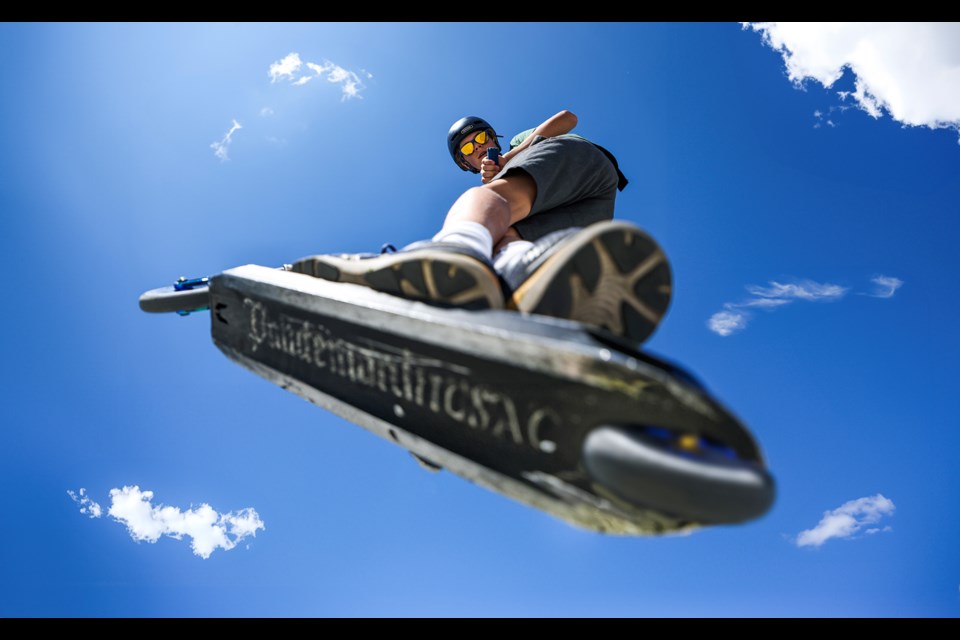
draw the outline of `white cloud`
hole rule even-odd
[[[269,65],[268,74],[272,84],[286,79],[292,86],[303,86],[315,79],[326,77],[327,81],[340,86],[342,101],[355,98],[363,98],[360,94],[366,87],[358,74],[327,60],[323,60],[320,64],[302,60],[298,52],[291,52],[280,60]],[[238,130],[244,127],[234,118],[231,127],[221,140],[209,144],[216,157],[223,161],[229,160],[229,147],[232,142],[232,136]],[[259,111],[259,116],[264,118],[276,115],[272,107],[264,106]],[[361,69],[362,74],[368,79],[373,77],[371,73]]]
[[[766,309],[770,310],[792,303],[791,299],[771,298],[759,298],[751,299],[741,303],[733,304],[728,302],[728,306],[738,308],[749,308],[749,307]]]
[[[728,302],[723,305],[725,310],[713,314],[707,322],[708,328],[719,335],[725,337],[745,329],[753,314],[748,311],[752,309],[760,309],[769,312],[792,303],[794,300],[815,301],[826,301],[837,300],[843,297],[849,289],[838,285],[826,283],[822,284],[807,280],[796,283],[783,284],[772,280],[767,287],[748,285],[745,289],[755,297],[739,302]]]
[[[294,73],[301,67],[302,62],[298,54],[294,52],[289,54],[281,60],[270,65],[268,72],[272,82],[276,82],[284,77],[292,80]]]
[[[838,125],[833,121],[832,116],[835,113],[842,113],[854,107],[848,105],[830,105],[825,113],[819,110],[814,111],[814,117],[816,121],[813,128],[821,128],[824,124],[832,128]]]
[[[342,100],[361,97],[359,96],[359,92],[362,87],[362,85],[352,80],[347,80],[342,87]]]
[[[153,491],[140,491],[139,486],[125,486],[121,489],[110,490],[111,504],[107,514],[117,521],[125,524],[133,540],[154,543],[163,535],[180,540],[185,536],[191,537],[191,546],[194,554],[206,559],[218,548],[230,550],[248,536],[256,536],[257,531],[266,527],[255,510],[250,508],[224,514],[217,513],[208,503],[182,512],[179,508],[161,505],[152,506]]]
[[[222,161],[225,161],[229,159],[228,152],[228,148],[232,141],[232,137],[235,131],[243,128],[239,122],[235,119],[233,119],[231,128],[229,130],[219,142],[213,142],[210,146],[214,151],[215,155]]]
[[[729,311],[722,311],[714,314],[708,321],[708,326],[710,330],[722,336],[728,336],[745,328],[747,321],[747,314],[741,312]]]
[[[80,488],[78,493],[67,489],[67,493],[76,504],[80,505],[80,512],[87,515],[91,518],[99,518],[102,514],[102,509],[100,505],[89,498],[84,488]]]
[[[332,63],[325,62],[322,66],[315,63],[309,62],[305,65],[315,72],[317,76],[322,76],[326,72],[332,69]]]
[[[854,77],[854,92],[838,91],[841,101],[851,97],[856,105],[874,118],[887,114],[904,125],[960,130],[960,23],[921,23],[915,22],[881,23],[801,23],[771,22],[742,25],[760,33],[764,43],[782,54],[789,79],[799,87],[809,78],[829,89],[849,69]]]
[[[875,286],[872,292],[864,294],[872,297],[885,298],[891,298],[897,290],[903,285],[903,281],[898,278],[879,275],[872,278],[871,281]]]
[[[352,74],[341,67],[333,65],[329,72],[328,81],[333,83],[346,81],[356,74]],[[321,75],[319,71],[317,75]]]
[[[803,531],[797,535],[795,543],[798,547],[811,546],[818,547],[833,538],[851,538],[866,525],[877,524],[883,516],[893,515],[895,508],[894,503],[882,495],[877,495],[849,501],[834,510],[825,512],[821,520],[814,528]],[[868,527],[866,533],[871,534],[883,531],[891,531],[891,527],[887,526],[882,529],[878,527]]]
[[[745,329],[749,321],[753,316],[748,310],[757,309],[772,311],[798,300],[812,302],[829,302],[841,300],[850,291],[849,287],[827,283],[819,283],[809,280],[803,280],[793,283],[769,282],[768,286],[747,285],[746,289],[754,297],[738,302],[728,302],[724,304],[724,310],[713,314],[707,322],[708,328],[719,335],[725,337]],[[900,279],[880,275],[872,278],[873,292],[857,294],[879,298],[890,298],[903,283]]]
[[[328,60],[324,60],[320,63],[302,61],[298,53],[289,54],[280,61],[270,65],[269,72],[272,83],[286,77],[294,86],[303,86],[315,78],[323,78],[325,75],[328,82],[341,85],[341,100],[363,97],[359,94],[365,87],[359,75],[355,72],[346,69]],[[313,75],[306,73],[295,77],[302,67],[306,67]],[[368,71],[360,70],[369,79],[373,77]]]
[[[329,61],[324,61],[322,65],[311,63],[307,63],[307,67],[314,71],[318,77],[322,77],[326,72],[328,82],[341,84],[342,100],[359,97],[359,91],[365,87],[357,74]],[[372,78],[372,74],[366,73],[368,78]]]
[[[782,306],[790,304],[793,300],[776,298],[753,298],[742,302],[736,303],[729,302],[724,304],[725,311],[720,311],[711,316],[707,323],[708,328],[719,335],[725,337],[745,329],[753,315],[747,309],[756,308],[766,311],[771,311]]]
[[[849,289],[838,285],[817,283],[807,280],[796,284],[783,284],[772,280],[769,287],[748,286],[746,290],[753,295],[763,298],[772,298],[787,299],[794,298],[809,301],[817,301],[824,300],[829,301],[841,299]]]
[[[881,532],[889,532],[894,529],[889,525],[882,528],[877,527],[871,528],[865,530],[865,534],[872,535]]]

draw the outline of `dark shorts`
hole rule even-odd
[[[522,171],[533,178],[538,189],[530,215],[513,225],[522,238],[532,241],[557,230],[573,227],[583,227],[599,221],[612,219],[618,182],[618,174],[612,162],[593,144],[580,138],[536,136],[528,147],[509,161],[494,180]]]

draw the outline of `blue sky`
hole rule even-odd
[[[894,25],[884,33],[834,33],[828,43],[786,30],[746,31],[736,24],[19,25],[0,24],[3,152],[0,156],[0,245],[8,304],[2,317],[4,430],[0,431],[0,616],[335,615],[732,616],[956,616],[960,611],[956,386],[960,378],[957,293],[960,181],[955,55],[937,47],[922,72],[884,67],[900,47],[938,41]],[[768,516],[747,525],[706,529],[681,538],[618,538],[585,532],[450,475],[425,473],[401,450],[229,363],[210,342],[208,316],[147,316],[136,307],[139,293],[182,276],[209,275],[242,264],[278,265],[312,253],[377,250],[385,241],[399,246],[434,234],[451,202],[477,179],[453,167],[442,141],[449,125],[464,114],[483,115],[508,137],[562,110],[579,115],[578,132],[615,152],[631,184],[617,199],[617,217],[638,223],[658,239],[674,264],[675,301],[648,348],[693,370],[757,434],[779,484],[778,500]],[[264,528],[202,558],[185,538],[135,542],[125,523],[108,514],[112,490],[135,486],[182,514],[206,504],[231,519],[255,514]],[[303,63],[297,73],[271,81],[270,67],[295,51]],[[707,322],[721,311],[742,316],[742,322],[721,336]],[[104,512],[91,519],[66,492],[82,489]],[[812,49],[851,67],[832,80],[829,61],[802,58]],[[844,37],[894,53],[864,58]],[[214,153],[236,120],[224,160]],[[502,54],[487,57],[478,42],[497,42]],[[789,67],[775,47],[783,40],[794,54]],[[930,121],[954,127],[904,126]]]

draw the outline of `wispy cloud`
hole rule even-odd
[[[832,128],[836,127],[835,114],[842,113],[854,107],[848,105],[830,105],[825,112],[816,109],[813,114],[815,119],[814,128],[820,128],[825,125]]]
[[[292,52],[279,61],[270,65],[268,72],[272,82],[287,80],[294,86],[302,86],[316,78],[325,78],[328,82],[340,85],[342,101],[361,97],[360,92],[366,88],[360,76],[361,73],[368,79],[373,77],[371,73],[361,70],[360,75],[328,60],[324,60],[320,63],[310,62],[303,62],[298,53]]]
[[[872,278],[871,281],[874,285],[873,291],[862,294],[868,296],[882,298],[891,298],[899,288],[903,285],[903,281],[898,278],[879,275]]]
[[[748,286],[747,289],[752,295],[767,299],[775,298],[785,302],[791,299],[798,299],[808,301],[829,301],[841,299],[849,289],[839,285],[829,284],[822,284],[807,280],[796,284],[787,284],[771,281],[769,287]]]
[[[726,303],[729,305],[736,308],[751,308],[774,309],[792,302],[792,300],[783,298],[778,298],[763,297],[759,298],[750,299],[740,303]]]
[[[71,497],[72,500],[80,506],[80,512],[87,515],[91,518],[99,518],[102,514],[102,507],[87,496],[85,488],[80,488],[78,492],[67,490],[67,494]]]
[[[771,280],[767,286],[747,285],[746,289],[753,297],[737,302],[728,302],[723,305],[723,310],[713,314],[707,321],[707,327],[713,332],[725,337],[746,329],[753,316],[751,310],[758,309],[770,312],[799,300],[807,302],[834,302],[843,299],[850,291],[849,287],[828,283],[819,283],[809,280],[804,280],[787,284]],[[900,279],[884,276],[876,276],[870,280],[874,285],[871,292],[858,294],[881,298],[890,298],[903,283]]]
[[[835,510],[826,511],[818,524],[814,527],[799,533],[793,542],[799,547],[811,546],[818,547],[833,538],[852,538],[866,526],[876,524],[885,516],[892,516],[895,510],[895,504],[883,495],[879,494],[848,501]],[[889,525],[884,527],[867,527],[864,531],[865,535],[892,530]]]
[[[851,99],[857,107],[876,119],[888,114],[903,125],[960,130],[960,65],[956,62],[960,56],[960,23],[807,23],[767,22],[742,25],[761,34],[763,42],[782,55],[789,79],[799,87],[809,78],[829,89],[850,69],[854,77],[854,91],[837,91],[840,100]],[[814,115],[822,123],[824,114],[820,112]],[[834,121],[827,116],[826,124],[834,127]]]
[[[214,151],[215,155],[222,161],[225,161],[229,159],[228,152],[228,148],[232,141],[232,137],[235,131],[243,128],[239,122],[235,119],[233,119],[231,128],[229,130],[220,141],[212,143],[210,146]]]
[[[719,335],[725,337],[744,330],[753,316],[750,309],[760,309],[768,312],[790,304],[795,300],[810,301],[835,301],[840,299],[847,293],[848,288],[833,284],[805,280],[795,283],[781,283],[773,280],[766,287],[749,285],[745,288],[754,297],[738,302],[728,302],[724,304],[724,309],[712,315],[707,322],[708,329]]]
[[[373,75],[365,70],[354,72],[325,59],[318,63],[303,60],[297,52],[292,52],[269,65],[268,74],[271,83],[284,82],[294,86],[304,86],[313,80],[326,78],[327,82],[340,86],[341,101],[364,97],[360,94],[366,87],[362,79],[372,79]],[[233,119],[231,127],[221,140],[209,144],[216,157],[223,161],[229,160],[229,148],[234,133],[243,127],[238,120]],[[265,106],[259,109],[258,114],[261,118],[272,118],[275,114],[273,107]],[[266,139],[274,145],[279,139],[275,136],[267,135]],[[265,124],[254,120],[254,130]]]
[[[235,512],[219,513],[206,503],[184,511],[176,507],[151,504],[154,497],[153,491],[141,491],[138,486],[125,486],[121,489],[114,488],[110,491],[111,505],[107,513],[115,520],[125,525],[133,540],[155,543],[164,535],[181,541],[186,536],[191,539],[191,547],[194,554],[206,560],[218,547],[229,551],[250,535],[255,537],[258,530],[265,529],[265,525],[253,508],[246,508]],[[81,512],[95,518],[102,514],[102,508],[85,495],[85,490],[81,488],[79,494],[69,491],[71,498],[81,506]]]

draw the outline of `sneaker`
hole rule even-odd
[[[487,258],[460,244],[428,241],[421,241],[389,254],[386,245],[380,254],[355,254],[319,255],[302,258],[294,263],[291,270],[327,280],[360,284],[385,293],[437,305],[477,310],[486,309],[502,309],[504,304],[503,295],[499,280]]]
[[[671,297],[671,270],[663,251],[653,239],[633,224],[621,221],[606,221],[587,226],[554,232],[536,241],[533,247],[500,274],[508,289],[507,307],[527,313],[570,319],[605,329],[616,336],[637,343],[644,341],[654,332],[667,310]]]

